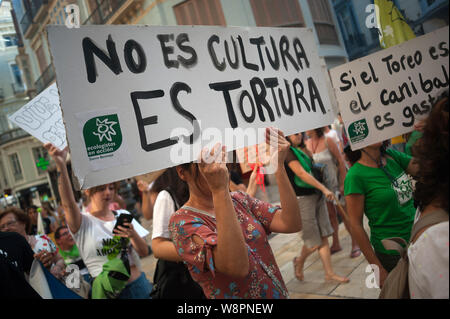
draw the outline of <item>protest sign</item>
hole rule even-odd
[[[29,102],[17,111],[8,117],[10,121],[17,125],[33,136],[44,143],[50,142],[62,150],[67,146],[66,137],[66,133],[60,108],[58,91],[55,83],[50,86]]]
[[[268,165],[270,161],[272,155],[268,146],[265,142],[260,144],[251,146],[236,150],[236,155],[241,168],[241,172],[244,174],[248,172],[252,171],[252,164],[264,165]]]
[[[344,65],[333,68],[330,72],[338,103],[352,150],[356,150],[412,131],[415,123],[427,116],[439,95],[449,88],[449,28],[445,27],[436,31],[384,50]]]
[[[76,181],[83,189],[196,160],[202,148],[220,142],[230,151],[264,142],[264,128],[271,126],[280,128],[286,135],[331,124],[335,116],[329,101],[324,71],[321,67],[316,43],[312,30],[296,28],[257,28],[185,26],[164,27],[150,26],[87,26],[76,29],[69,29],[62,26],[48,26],[48,35],[56,76]]]

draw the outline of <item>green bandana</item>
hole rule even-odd
[[[92,286],[92,299],[105,299],[109,298],[113,299],[117,297],[126,285],[130,275],[125,266],[123,261],[118,258],[110,260],[103,265],[103,271],[95,279]]]

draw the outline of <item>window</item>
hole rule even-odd
[[[334,23],[332,13],[328,0],[308,0],[309,5],[320,44],[324,44],[339,45],[338,35]]]
[[[301,27],[305,25],[303,17],[298,0],[251,0],[251,4],[257,26],[287,27]]]
[[[346,6],[344,10],[339,11],[337,14],[339,19],[341,23],[343,36],[347,44],[351,45],[352,46],[359,45],[357,42],[358,31],[355,22],[352,17],[352,9],[350,6]]]
[[[174,6],[174,11],[178,25],[225,25],[225,20],[220,2],[220,0],[189,0]]]
[[[18,40],[16,35],[3,35],[3,38],[4,46],[7,47],[17,46],[18,44]]]
[[[21,168],[19,158],[16,152],[13,154],[9,155],[10,162],[14,177],[15,181],[17,181],[23,179],[22,169]]]
[[[42,147],[36,147],[32,149],[34,161],[36,164],[37,166],[37,163],[42,163],[49,162],[49,156],[47,150]],[[45,164],[44,166],[39,166],[41,167],[35,166],[37,167],[38,175],[44,175],[46,171],[46,166],[44,170],[44,168]]]
[[[14,83],[20,85],[18,86],[22,86],[23,85],[21,72],[17,64],[10,64],[11,70],[13,77]]]

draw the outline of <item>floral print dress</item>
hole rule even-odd
[[[213,216],[190,207],[184,206],[171,216],[169,227],[172,239],[179,254],[188,268],[192,277],[203,289],[206,297],[212,299],[257,299],[261,298],[274,299],[284,299],[288,297],[286,287],[268,241],[269,228],[275,212],[281,208],[251,197],[243,192],[231,193],[232,201],[247,245],[249,264],[249,274],[243,278],[233,278],[215,270],[212,251],[217,242],[216,220]],[[193,234],[204,240],[204,245],[197,245],[193,239]]]

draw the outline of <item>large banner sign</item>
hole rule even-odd
[[[48,37],[52,54],[74,172],[82,189],[196,160],[202,148],[220,142],[230,151],[264,142],[264,128],[272,126],[282,129],[286,135],[331,124],[335,116],[329,101],[324,72],[321,65],[313,32],[308,29],[278,28],[199,27],[109,26],[90,26],[72,29],[61,26],[49,26]]]
[[[441,29],[363,58],[335,68],[330,71],[333,84],[341,113],[352,148],[354,150],[410,132],[417,121],[423,119],[428,114],[439,95],[449,87],[449,27]]]
[[[17,111],[9,116],[9,120],[24,130],[44,143],[50,142],[62,150],[67,146],[66,137],[66,133],[62,117],[58,92],[56,84],[53,84]]]

